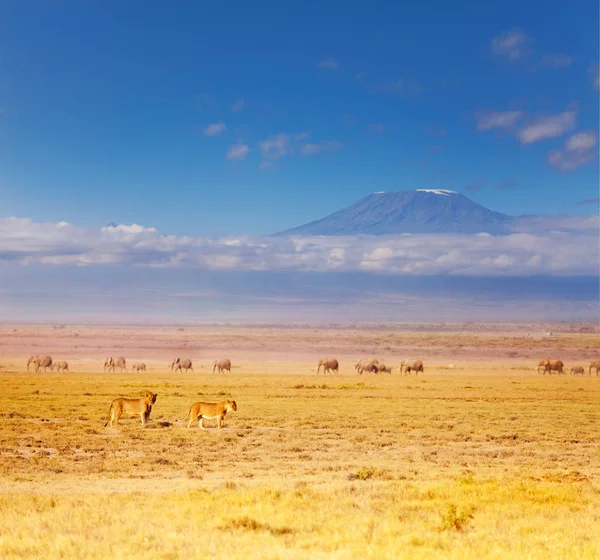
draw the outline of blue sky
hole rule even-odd
[[[16,216],[40,222],[68,222],[80,227],[100,227],[110,222],[158,227],[163,234],[213,236],[270,233],[316,219],[374,191],[433,187],[454,189],[495,210],[516,214],[598,214],[597,136],[598,120],[598,5],[595,0],[514,2],[444,1],[402,2],[186,2],[118,1],[10,2],[0,6],[0,193],[3,216]]]

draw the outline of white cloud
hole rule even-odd
[[[267,139],[258,143],[263,160],[277,160],[283,157],[299,154],[310,155],[319,153],[335,151],[343,147],[343,143],[333,140],[321,143],[300,143],[300,141],[306,139],[309,135],[308,131],[291,135],[292,134],[281,133],[269,136]],[[261,168],[266,168],[271,167],[264,161],[265,165],[261,164]]]
[[[0,266],[48,265],[106,266],[115,264],[141,267],[255,271],[261,270],[326,272],[334,270],[339,272],[370,271],[385,274],[415,275],[522,276],[549,274],[561,276],[597,275],[599,261],[598,216],[573,218],[561,232],[561,218],[547,218],[554,230],[540,233],[539,223],[530,223],[530,233],[516,233],[504,236],[480,235],[416,235],[337,237],[235,237],[212,239],[184,236],[161,235],[156,229],[137,225],[120,225],[97,229],[79,228],[75,226],[32,222],[28,219],[0,218]]]
[[[505,32],[499,36],[492,39],[491,44],[493,52],[497,55],[506,57],[511,60],[516,60],[530,53],[530,49],[533,39],[526,34],[522,29],[516,28]]]
[[[204,135],[209,136],[214,136],[222,134],[225,130],[226,129],[226,125],[224,123],[220,122],[218,123],[212,124],[208,126],[204,129]]]
[[[339,60],[339,59],[331,57],[329,57],[317,63],[317,68],[327,70],[334,70],[338,69],[340,65]]]
[[[574,171],[575,169],[592,161],[596,158],[596,151],[597,137],[595,132],[591,131],[576,133],[566,140],[562,150],[552,150],[548,156],[548,163],[553,167],[561,171],[566,172]]]
[[[292,153],[292,150],[290,142],[290,135],[283,133],[269,136],[266,140],[259,142],[259,147],[262,153],[262,157],[270,159],[278,159]]]
[[[514,127],[517,122],[524,116],[524,112],[520,111],[494,111],[480,110],[475,113],[476,125],[477,129],[481,131],[488,130],[495,128],[509,128]]]
[[[226,156],[228,160],[245,160],[250,150],[248,145],[244,144],[237,144],[231,146],[228,148]]]
[[[517,135],[521,143],[528,144],[547,139],[559,137],[575,128],[576,122],[576,113],[573,111],[566,111],[559,114],[540,117],[536,118],[521,128]]]
[[[553,68],[560,68],[568,66],[573,62],[573,57],[567,55],[561,54],[549,54],[544,56],[543,56],[540,62],[541,65]]]
[[[236,112],[241,111],[244,107],[245,103],[244,99],[238,99],[232,106],[232,111]]]
[[[340,142],[336,141],[331,141],[319,144],[315,143],[306,143],[301,146],[301,152],[305,155],[309,155],[326,152],[334,151],[340,149],[344,145]]]

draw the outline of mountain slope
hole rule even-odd
[[[470,234],[483,232],[493,234],[508,233],[510,223],[515,219],[510,216],[492,211],[453,191],[438,189],[419,189],[386,193],[375,193],[361,199],[348,207],[333,213],[323,218],[295,228],[281,232],[275,235],[321,235],[325,236],[366,234],[381,235],[404,233],[455,233]]]

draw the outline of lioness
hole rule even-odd
[[[186,421],[189,417],[188,429],[197,418],[199,427],[205,429],[203,422],[204,419],[218,419],[218,429],[222,428],[223,421],[228,411],[237,411],[237,405],[235,401],[224,401],[216,403],[200,402],[195,403],[191,406],[185,419]]]
[[[111,403],[109,411],[109,419],[104,427],[112,426],[113,422],[117,424],[120,417],[124,412],[130,415],[140,415],[142,425],[145,426],[149,418],[153,406],[158,395],[147,390],[145,396],[137,399],[129,398],[117,398]]]

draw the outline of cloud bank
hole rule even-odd
[[[520,231],[506,236],[476,235],[414,235],[334,237],[247,237],[207,238],[165,235],[153,228],[135,224],[110,226],[99,229],[83,228],[66,223],[40,223],[21,218],[0,218],[0,266],[98,266],[127,265],[137,267],[245,271],[362,272],[398,275],[527,276],[545,274],[560,276],[597,276],[600,264],[599,218],[594,217],[570,217],[532,218],[521,223]]]

